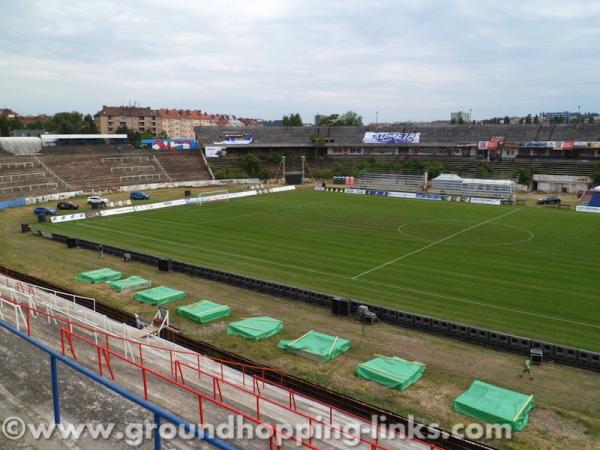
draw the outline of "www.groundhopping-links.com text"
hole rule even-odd
[[[225,423],[194,425],[188,428],[164,421],[158,428],[155,423],[127,423],[123,429],[122,424],[85,423],[81,424],[64,423],[57,425],[50,423],[27,423],[20,417],[12,416],[3,420],[0,427],[0,437],[15,441],[21,440],[26,436],[35,440],[45,440],[56,438],[76,441],[84,438],[94,440],[114,440],[122,442],[135,448],[152,439],[158,429],[163,440],[177,439],[184,440],[198,439],[199,434],[225,441],[266,440],[274,439],[278,446],[284,441],[295,441],[299,447],[302,442],[334,441],[341,441],[346,447],[353,447],[365,442],[382,441],[393,439],[437,440],[452,437],[474,440],[511,439],[511,427],[507,424],[458,423],[448,431],[442,431],[435,422],[425,427],[414,422],[413,417],[409,416],[408,424],[392,424],[385,426],[385,417],[373,416],[371,423],[360,423],[340,425],[330,425],[318,418],[310,423],[269,425],[249,423],[240,416],[230,415]]]

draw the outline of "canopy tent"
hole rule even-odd
[[[324,361],[329,361],[350,349],[351,345],[350,341],[336,336],[332,336],[312,330],[294,341],[285,340],[281,340],[278,345],[279,348],[289,351],[292,351],[305,356],[315,357]]]
[[[131,276],[127,278],[122,280],[107,282],[110,288],[117,292],[122,292],[126,291],[142,289],[151,287],[151,281],[145,279],[138,276]]]
[[[522,431],[527,425],[529,413],[535,406],[533,395],[528,395],[502,388],[477,380],[475,380],[467,390],[454,400],[453,407],[455,411],[493,424],[510,424],[512,431]]]
[[[235,322],[229,323],[227,330],[228,335],[240,336],[250,340],[258,341],[278,334],[283,328],[282,321],[266,316],[248,318]]]
[[[388,357],[378,355],[376,358],[360,364],[356,368],[356,373],[358,377],[378,383],[389,388],[396,389],[403,391],[421,378],[425,370],[425,365],[418,362],[410,362],[398,357]]]
[[[161,305],[183,299],[184,299],[188,296],[185,292],[163,286],[159,286],[154,288],[138,292],[133,297],[135,300],[153,305]]]
[[[93,284],[109,281],[117,280],[121,278],[123,274],[120,272],[113,270],[109,268],[102,268],[84,272],[82,272],[76,275],[75,279],[85,282]]]
[[[229,306],[216,303],[209,300],[203,299],[193,304],[184,306],[179,306],[177,309],[177,314],[181,315],[199,323],[206,323],[230,315],[231,309]]]

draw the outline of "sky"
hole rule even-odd
[[[285,114],[299,111],[305,122],[312,122],[314,115],[357,111],[366,122],[449,120],[450,111],[472,111],[474,119],[551,111],[600,111],[600,0],[400,0],[396,1],[360,0],[255,0],[249,1],[165,0],[0,0],[0,107],[10,107],[22,115],[76,110],[93,114],[104,106],[137,103],[143,106],[193,109],[267,119],[279,119]]]

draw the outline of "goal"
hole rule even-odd
[[[226,188],[221,190],[217,190],[204,192],[199,193],[195,200],[197,204],[201,204],[219,201],[229,201],[229,192]]]

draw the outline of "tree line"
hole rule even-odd
[[[30,130],[35,130],[40,129],[50,133],[61,134],[96,134],[98,131],[92,115],[88,114],[84,115],[76,111],[70,112],[61,112],[57,113],[45,120],[38,120],[25,124],[22,119],[18,117],[10,118],[6,116],[0,116],[0,136],[11,136],[15,130],[25,129]]]

